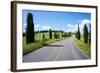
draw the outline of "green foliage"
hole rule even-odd
[[[43,33],[46,41],[47,38],[48,40],[49,38],[49,32],[42,32],[44,33],[40,32],[36,32],[38,33],[35,33],[35,41],[42,41],[43,39]]]
[[[43,32],[43,41],[45,41],[46,40],[45,35]]]
[[[77,36],[77,31],[75,34],[76,39],[78,35]]]
[[[61,37],[61,31],[58,32],[58,31],[54,31],[54,30],[52,30],[52,39],[49,38],[49,30],[48,31],[36,31],[36,32],[34,32],[34,35],[35,35],[35,41],[33,43],[27,44],[27,42],[26,42],[26,35],[25,36],[23,36],[23,55],[24,55],[30,52],[34,51],[44,46],[51,44],[52,43],[57,41],[60,41],[60,40],[66,39],[67,37]],[[55,35],[55,33],[57,34]],[[66,34],[66,33],[65,33]],[[61,37],[61,38],[60,37]]]
[[[60,33],[57,33],[57,34],[58,37],[56,38],[60,38]]]
[[[69,37],[73,34],[71,32],[67,32],[66,35],[66,37]]]
[[[55,40],[56,39],[60,38],[60,37],[59,33],[55,32],[54,35]]]
[[[25,35],[25,33],[23,33],[23,38]]]
[[[37,49],[42,47],[42,46],[41,42],[36,42],[28,44],[26,43],[26,39],[27,38],[23,37],[23,55],[24,55],[35,50],[37,50]]]
[[[76,38],[75,42],[84,53],[90,58],[91,58],[91,46],[89,44],[85,43],[84,44],[84,39],[82,35],[80,39],[81,40],[77,40]]]
[[[45,36],[43,32],[43,39],[45,39]]]
[[[67,37],[66,33],[61,33],[62,38],[63,37]]]
[[[54,36],[54,38],[57,38],[57,33],[55,31]]]
[[[77,37],[79,41],[80,39],[80,30],[78,25],[78,34],[77,32],[78,36],[79,37]]]
[[[79,41],[81,36],[80,33],[79,24],[78,26],[78,31],[76,33],[76,37]]]
[[[49,38],[52,39],[52,30],[50,28],[49,33]]]
[[[32,13],[28,13],[27,17],[27,21],[26,34],[26,40],[27,44],[34,42],[35,40],[34,27],[33,17]]]
[[[57,41],[60,41],[57,39],[51,39],[45,40],[45,41],[40,39],[40,41],[37,37],[36,39],[39,40],[34,42],[34,43],[27,44],[26,42],[26,38],[24,36],[23,39],[23,55],[27,54],[28,53],[36,50],[42,47]],[[41,37],[39,35],[36,36]],[[44,34],[47,35],[47,33]],[[39,34],[41,34],[40,32]],[[60,40],[62,40],[61,38]],[[45,37],[46,37],[46,36],[45,35]]]
[[[90,28],[88,35],[89,35],[89,44],[91,44],[91,24],[89,24],[89,28]]]
[[[83,38],[84,36],[84,43],[88,43],[88,29],[85,23],[84,27],[83,32],[84,30]]]

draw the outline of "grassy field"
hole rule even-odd
[[[54,37],[51,39],[49,39],[49,33],[47,32],[44,33],[45,37],[45,40],[43,40],[43,33],[36,33],[35,36],[35,42],[30,44],[28,44],[26,43],[26,39],[27,38],[23,37],[23,55],[24,55],[30,52],[40,48],[47,45],[60,40],[65,39],[65,38],[54,39]],[[54,31],[52,34],[53,34],[52,37],[54,35]],[[67,38],[67,37],[66,36],[66,38]]]
[[[75,39],[75,42],[86,55],[90,58],[91,58],[91,45],[89,44],[84,43],[83,37],[82,36],[80,40]]]

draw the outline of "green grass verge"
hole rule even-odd
[[[84,53],[90,58],[91,58],[91,45],[89,44],[84,43],[83,37],[82,36],[80,40],[75,39],[75,42]]]
[[[35,41],[35,42],[30,44],[26,44],[26,39],[27,38],[23,37],[23,55],[27,54],[28,53],[38,49],[42,47],[50,44],[57,41],[65,39],[66,38],[54,39],[48,39],[44,41],[43,40],[39,41]]]

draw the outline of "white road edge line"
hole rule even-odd
[[[56,61],[59,55],[62,48],[60,48],[54,60],[55,61]]]

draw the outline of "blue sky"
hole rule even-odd
[[[72,31],[70,32],[76,32],[78,23],[80,27],[81,32],[83,29],[84,24],[92,23],[91,22],[91,14],[90,13],[86,13],[74,12],[67,12],[53,11],[41,11],[37,10],[39,11],[35,10],[23,10],[22,13],[22,20],[23,28],[23,32],[27,31],[26,30],[27,22],[26,24],[27,19],[27,15],[28,13],[32,13],[33,15],[33,19],[35,27],[35,31],[48,30],[50,29],[55,30],[62,30],[66,32]]]

